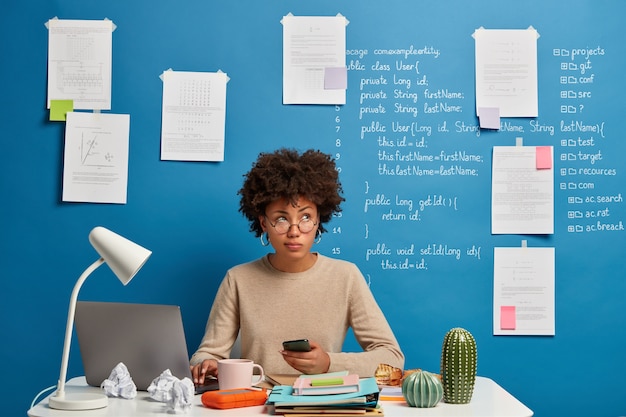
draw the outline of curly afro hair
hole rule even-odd
[[[259,219],[259,215],[264,215],[267,205],[281,198],[285,198],[295,206],[299,197],[304,197],[316,204],[320,218],[319,231],[325,232],[323,224],[331,220],[333,214],[341,212],[340,204],[345,200],[342,195],[343,191],[339,178],[335,163],[331,156],[316,150],[307,150],[301,154],[293,149],[281,148],[272,153],[261,153],[249,172],[244,175],[244,184],[238,192],[241,197],[239,210],[250,222],[250,229],[258,238],[263,232]]]

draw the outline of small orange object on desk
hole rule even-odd
[[[253,406],[261,405],[265,404],[267,397],[267,393],[266,389],[256,390],[258,389],[242,388],[240,389],[219,390],[204,392],[201,397],[201,401],[204,406],[211,408],[222,409],[226,409]]]

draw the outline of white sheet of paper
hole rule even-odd
[[[493,315],[493,335],[555,335],[555,248],[531,248],[527,247],[511,248],[495,247],[494,252],[494,292]],[[500,314],[503,306],[513,306],[515,310],[515,325],[513,329],[502,329]]]
[[[112,34],[114,27],[113,22],[109,20],[70,20],[52,19],[47,22],[49,33],[48,62],[48,96],[47,107],[50,108],[50,100],[73,100],[73,109],[78,110],[83,109],[106,110],[111,109]]]
[[[62,201],[75,202],[108,203],[126,204],[127,199],[128,160],[130,116],[126,114],[93,113],[81,112],[68,112],[66,123]]]
[[[492,176],[492,234],[554,234],[554,169],[537,169],[536,147],[526,146],[493,146]]]
[[[489,107],[496,107],[500,109],[500,117],[538,117],[537,51],[537,31],[532,28],[521,30],[489,30],[481,28],[474,32],[475,44],[476,108]]]
[[[342,16],[325,17],[316,15],[312,17],[287,15],[282,18],[283,30],[283,104],[333,104],[338,105],[346,103],[346,89],[325,89],[324,77],[326,73],[326,68],[332,68],[345,67],[346,19]]]
[[[223,72],[185,72],[167,70],[162,75],[163,87],[161,146],[161,160],[198,161],[224,161],[226,94],[227,74]]]

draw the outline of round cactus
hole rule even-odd
[[[441,400],[443,396],[443,387],[441,382],[437,376],[429,372],[419,370],[408,375],[404,380],[402,384],[402,393],[408,405],[412,407],[427,408],[435,407]]]
[[[471,333],[464,329],[460,328],[453,328],[446,333],[443,343],[441,357],[441,372],[443,388],[443,398],[445,402],[455,404],[465,404],[470,402],[474,389],[477,367],[477,350],[475,340]]]

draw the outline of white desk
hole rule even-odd
[[[434,408],[413,408],[400,401],[380,401],[385,416],[391,417],[432,416],[468,417],[472,416],[481,417],[532,417],[533,412],[492,380],[484,377],[477,377],[476,383],[472,400],[469,404],[458,405],[448,404],[441,402]],[[132,400],[109,398],[109,404],[106,408],[88,411],[64,411],[51,409],[48,405],[48,396],[27,412],[29,417],[92,417],[110,416],[115,417],[140,417],[171,416],[176,414],[168,414],[165,404],[150,399],[147,392],[138,392],[137,397]],[[196,395],[192,406],[188,413],[177,415],[184,416],[238,416],[236,417],[267,415],[264,406],[249,407],[226,410],[217,410],[204,407],[201,403],[200,396]],[[66,392],[99,392],[100,388],[87,386],[84,377],[70,379],[66,385]]]

